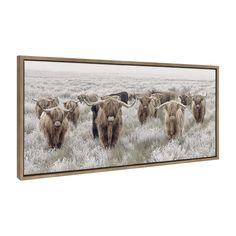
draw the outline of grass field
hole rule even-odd
[[[137,75],[125,73],[77,72],[72,73],[68,72],[60,72],[27,70],[25,80],[25,145],[24,174],[31,174],[95,168],[102,167],[117,166],[130,164],[145,163],[215,156],[215,87],[214,78],[190,79],[163,78],[154,74],[139,74]],[[46,144],[39,130],[39,121],[36,116],[34,111],[35,105],[31,98],[37,98],[41,96],[58,96],[61,105],[64,101],[71,99],[76,99],[76,96],[81,93],[95,93],[102,95],[123,91],[132,92],[142,92],[152,88],[163,90],[170,90],[179,93],[191,91],[192,94],[203,94],[206,90],[207,94],[206,102],[207,106],[205,120],[203,124],[196,124],[191,112],[188,108],[185,113],[185,121],[183,138],[169,141],[164,132],[162,113],[158,119],[151,119],[145,124],[141,126],[138,120],[137,111],[139,105],[139,101],[131,109],[122,108],[123,116],[123,129],[117,144],[114,149],[104,149],[98,141],[93,139],[91,126],[92,122],[92,114],[89,107],[85,105],[80,105],[80,114],[79,124],[76,129],[71,125],[61,149],[49,149]]]

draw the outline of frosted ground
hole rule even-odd
[[[214,77],[198,79],[182,79],[173,77],[169,78],[152,73],[139,73],[137,74],[120,72],[80,72],[76,71],[72,72],[40,71],[33,70],[26,70],[25,85],[25,145],[24,174],[32,174],[96,168],[125,165],[166,161],[215,156],[215,90]],[[39,121],[35,114],[35,104],[31,99],[43,96],[59,96],[60,104],[69,99],[76,99],[76,96],[81,93],[97,93],[101,95],[123,91],[132,92],[143,92],[151,88],[155,88],[161,90],[171,90],[179,93],[191,91],[192,94],[203,94],[206,90],[207,94],[207,98],[206,102],[207,106],[205,120],[203,124],[196,124],[192,115],[188,108],[185,113],[185,120],[184,131],[182,139],[177,139],[169,141],[164,132],[163,125],[163,118],[161,112],[158,119],[151,119],[145,124],[141,126],[137,116],[138,102],[130,109],[122,107],[123,117],[123,128],[116,146],[112,149],[104,149],[98,140],[93,139],[91,126],[92,124],[92,114],[89,107],[85,105],[80,105],[80,114],[79,124],[76,129],[71,125],[61,149],[49,149],[46,144],[39,130]]]

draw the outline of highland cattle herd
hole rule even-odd
[[[185,113],[186,108],[190,110],[194,118],[196,123],[203,123],[206,111],[206,100],[207,94],[197,95],[192,95],[191,93],[183,94],[178,94],[177,92],[167,91],[158,91],[153,89],[140,93],[133,93],[121,92],[99,96],[96,94],[79,94],[76,99],[63,102],[63,107],[61,106],[58,98],[49,96],[47,97],[41,97],[32,100],[35,102],[35,113],[39,121],[39,127],[49,148],[60,148],[63,144],[66,135],[69,131],[69,122],[77,129],[79,129],[80,109],[80,103],[83,103],[91,107],[92,116],[91,119],[91,126],[93,137],[94,139],[99,138],[101,145],[107,148],[111,148],[115,146],[121,134],[122,126],[123,122],[122,117],[122,108],[124,107],[128,109],[138,103],[137,116],[141,126],[142,125],[150,120],[149,118],[159,119],[160,112],[164,116],[163,128],[168,138],[172,139],[181,137],[184,131]]]

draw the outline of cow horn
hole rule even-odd
[[[102,100],[98,100],[100,101],[89,103],[91,102],[88,102],[85,98],[84,101],[88,106],[92,106],[99,105],[102,103],[104,103],[104,101]]]
[[[34,100],[37,104],[38,100],[34,99],[32,99],[33,102]]]
[[[117,95],[113,96],[108,96],[115,99],[118,99],[119,101],[120,97],[121,96],[115,96]]]
[[[186,108],[186,106],[179,102],[175,101],[169,101],[167,102],[162,104],[158,107],[156,108],[159,109],[161,108],[165,105],[167,105],[173,102],[183,107],[184,108]]]
[[[118,103],[125,107],[128,108],[130,108],[135,104],[137,99],[135,99],[133,103],[129,105],[121,101],[117,101],[120,102]]]
[[[49,112],[55,109],[57,107],[51,107],[53,108],[48,108],[46,109],[42,108],[43,111],[48,112]]]
[[[114,95],[106,95],[108,96],[103,96],[102,95],[101,100],[104,100],[110,98],[116,99],[120,99],[120,97],[116,95],[112,96]]]
[[[203,97],[207,97],[207,93],[206,91],[204,96],[203,94]]]
[[[72,102],[78,103],[80,101],[76,100],[69,100]]]
[[[67,113],[72,112],[73,112],[74,109],[73,108],[69,109],[67,109],[63,108],[64,113],[65,112],[69,112]]]

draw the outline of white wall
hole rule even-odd
[[[235,235],[236,201],[235,186],[236,174],[235,167],[236,163],[235,142],[235,126],[231,126],[236,114],[233,106],[235,86],[236,43],[235,28],[236,17],[233,1],[209,1],[205,0],[193,1],[186,0],[174,1],[167,0],[119,1],[43,1],[15,1],[7,0],[0,3],[1,103],[2,101],[1,119],[0,212],[0,235],[126,235],[228,235]],[[220,161],[213,161],[100,173],[20,182],[16,177],[16,58],[18,54],[28,55],[70,57],[182,63],[220,64]]]

